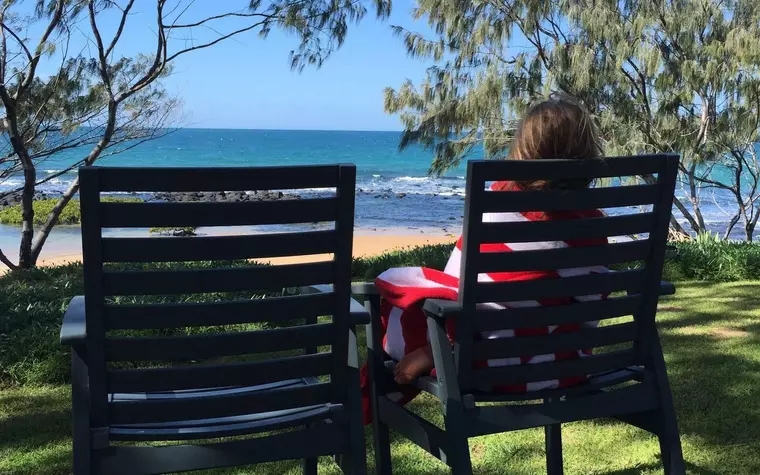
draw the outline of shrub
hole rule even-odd
[[[751,279],[757,279],[760,274],[760,244],[741,241],[725,241],[713,238],[708,235],[703,235],[692,241],[673,243],[676,250],[675,255],[666,262],[665,271],[667,277],[673,280],[685,279],[721,282]]]
[[[34,219],[34,224],[44,224],[48,216],[58,201],[58,198],[46,198],[33,201]],[[60,214],[58,224],[69,225],[75,225],[81,223],[80,209],[78,200],[71,200],[66,206]],[[0,224],[19,225],[23,223],[21,204],[16,204],[0,209]],[[104,197],[101,201],[112,202],[138,202],[142,200],[136,198]]]

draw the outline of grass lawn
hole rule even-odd
[[[696,475],[760,474],[760,309],[760,282],[735,282],[726,284],[682,283],[678,285],[678,295],[662,301],[659,321],[680,422],[685,455],[690,473]],[[65,386],[25,387],[0,390],[0,474],[25,475],[60,475],[70,473],[70,419],[69,388]],[[642,431],[607,421],[573,423],[564,427],[566,474],[590,474],[625,475],[662,473],[659,460],[659,448],[655,439]],[[470,444],[476,474],[531,475],[544,472],[543,433],[540,429],[472,439]],[[396,439],[393,445],[394,475],[449,474],[448,470],[439,462],[406,442]],[[292,462],[202,473],[276,475],[300,473],[300,464]],[[412,404],[421,412],[435,418],[436,408],[431,399],[420,398]],[[320,474],[337,474],[338,470],[326,459],[320,468]]]

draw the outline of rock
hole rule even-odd
[[[405,197],[408,195],[405,193],[399,193],[395,196],[400,199]]]
[[[0,209],[8,206],[12,206],[20,203],[22,199],[21,192],[16,193],[0,197]],[[44,192],[38,192],[40,191],[36,192],[35,191],[34,200],[38,200],[52,198],[57,198],[62,194],[58,193],[51,195]]]
[[[299,195],[288,195],[281,192],[258,191],[244,192],[246,191],[225,192],[222,191],[218,192],[179,192],[165,193],[163,192],[154,194],[152,200],[171,202],[196,202],[200,201],[217,202],[239,202],[255,200],[258,201],[273,201],[283,199],[300,199]]]

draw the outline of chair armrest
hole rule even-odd
[[[453,301],[438,299],[427,299],[423,305],[423,309],[428,315],[440,318],[449,318],[458,316],[462,310],[458,303]],[[675,285],[667,281],[661,281],[659,292],[660,296],[674,295],[676,292]]]
[[[375,295],[379,295],[379,292],[376,287],[374,283],[370,282],[352,283],[352,295],[365,296]]]
[[[670,282],[666,281],[661,281],[659,295],[661,296],[674,295],[676,292],[676,288],[674,284]]]
[[[365,309],[363,305],[353,298],[350,299],[350,313],[353,325],[365,325],[370,323],[371,319],[369,311]],[[325,293],[334,291],[332,285],[315,285],[311,286],[300,287],[301,294]]]
[[[461,308],[458,302],[454,301],[439,299],[426,299],[423,305],[423,309],[426,314],[438,318],[446,318],[457,317],[461,312]]]
[[[659,296],[667,296],[676,294],[676,289],[674,284],[670,282],[666,281],[661,281],[659,289]],[[640,293],[641,292],[634,292],[628,291],[628,295]]]
[[[70,302],[64,314],[60,332],[60,343],[64,345],[73,345],[84,342],[86,338],[86,324],[85,301],[84,296],[74,296]]]

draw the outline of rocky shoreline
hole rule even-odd
[[[300,199],[300,195],[287,194],[277,191],[251,191],[249,192],[237,191],[235,192],[185,192],[163,193],[157,193],[151,197],[150,201],[179,202],[196,202],[200,201],[215,202],[234,202],[257,201],[271,201]]]
[[[1,197],[0,198],[0,209],[18,204],[21,202],[21,192]],[[55,193],[35,192],[34,200],[55,199],[59,198],[63,195],[60,193]]]
[[[235,192],[188,192],[158,193],[150,195],[144,195],[132,194],[131,197],[143,198],[146,201],[181,202],[197,202],[201,201],[214,202],[230,202],[263,201],[291,200],[300,199],[299,195],[285,193],[277,191],[252,191],[248,192],[239,191]],[[2,197],[0,197],[0,209],[10,206],[16,205],[21,202],[21,192]],[[36,192],[34,200],[57,199],[61,197],[62,193],[54,193]]]

